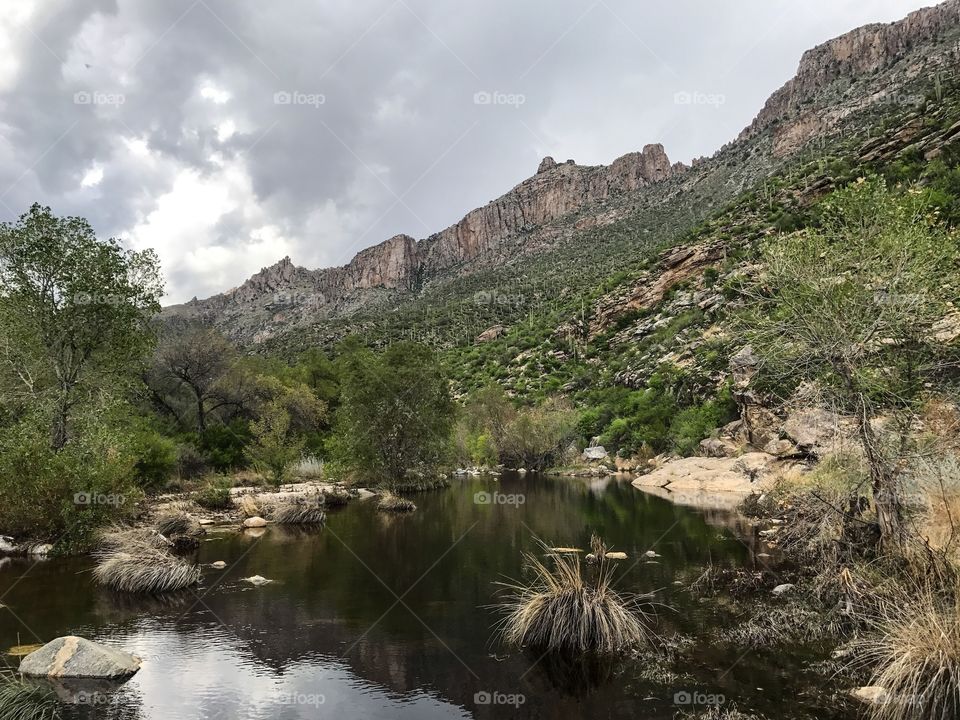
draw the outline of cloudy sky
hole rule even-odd
[[[223,291],[286,255],[307,268],[344,264],[359,250],[401,232],[421,238],[452,223],[533,173],[542,156],[603,165],[650,142],[662,142],[674,161],[711,154],[748,124],[768,95],[792,75],[803,50],[863,23],[894,20],[928,3],[915,0],[769,0],[640,2],[635,0],[150,0],[0,0],[0,220],[13,220],[37,200],[60,214],[83,214],[101,235],[121,237],[130,247],[157,249],[166,273],[169,303]]]

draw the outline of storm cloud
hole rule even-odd
[[[0,0],[0,219],[13,220],[35,201],[89,219],[100,235],[118,237],[131,247],[157,249],[167,278],[169,303],[223,291],[286,255],[307,268],[343,264],[359,250],[401,232],[420,238],[441,229],[532,174],[545,154],[586,164],[604,164],[649,142],[662,142],[673,161],[711,154],[748,124],[768,95],[792,75],[804,50],[861,24],[894,20],[927,3],[910,0],[875,2],[744,0],[736,3],[599,0],[444,2],[437,0],[164,0]]]

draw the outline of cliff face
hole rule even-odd
[[[671,165],[662,145],[656,144],[617,159],[609,166],[580,166],[569,160],[561,165],[546,157],[535,175],[523,181],[506,194],[483,207],[472,211],[456,224],[421,241],[406,235],[399,235],[361,251],[345,266],[312,271],[296,266],[287,258],[259,272],[237,288],[206,300],[195,300],[186,304],[190,314],[208,316],[227,307],[236,310],[245,305],[258,304],[270,311],[278,305],[285,306],[284,312],[272,316],[273,321],[284,322],[307,317],[294,306],[308,305],[312,312],[335,311],[358,292],[380,289],[406,291],[414,289],[421,278],[428,278],[471,261],[515,238],[596,204],[664,180],[687,169],[681,164]],[[167,312],[176,314],[180,308],[174,307]]]
[[[757,181],[812,141],[849,131],[859,135],[875,126],[874,109],[913,102],[905,89],[960,65],[960,0],[949,0],[937,6],[920,10],[895,23],[866,25],[811,49],[803,55],[796,76],[775,92],[739,138],[714,156],[696,161],[691,168],[670,162],[662,146],[657,143],[618,158],[607,166],[584,166],[545,157],[534,174],[497,199],[470,212],[457,223],[420,241],[402,234],[358,253],[346,266],[312,271],[294,266],[288,258],[254,275],[240,287],[217,296],[166,309],[166,316],[199,320],[216,326],[241,343],[258,342],[291,329],[314,325],[326,318],[346,315],[373,302],[401,297],[460,275],[511,263],[521,256],[544,252],[576,237],[577,233],[616,222],[642,207],[658,209],[667,198],[705,209]],[[872,139],[864,149],[863,160],[917,142],[923,128],[923,96],[910,110],[915,128],[908,123],[891,137]],[[946,139],[933,138],[922,150],[932,158]],[[643,296],[631,300],[643,305]]]
[[[858,79],[888,68],[924,44],[935,41],[957,30],[960,25],[960,0],[948,0],[936,6],[915,11],[903,19],[889,24],[872,24],[858,28],[809,50],[803,54],[796,75],[770,97],[751,125],[741,133],[740,138],[750,137],[772,126],[810,112],[810,107],[822,92],[839,81]]]

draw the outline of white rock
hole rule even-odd
[[[215,569],[222,569],[226,568],[226,563],[223,561],[216,561],[212,563],[211,562],[211,567]]]
[[[140,658],[125,652],[98,644],[78,636],[64,636],[51,641],[22,659],[18,671],[26,675],[71,678],[126,678],[136,673],[142,663]]]
[[[865,704],[877,706],[887,704],[890,700],[889,694],[886,689],[880,686],[864,686],[852,690],[851,695]]]
[[[605,553],[605,558],[612,560],[626,560],[628,555],[624,552],[613,551]]]
[[[779,596],[790,592],[795,589],[795,585],[787,583],[776,586],[772,591],[773,595]]]
[[[659,554],[652,550],[649,550],[644,553],[645,557],[650,558],[656,558],[661,557]]]
[[[261,586],[273,582],[273,581],[265,578],[259,575],[254,575],[243,580],[255,586]]]
[[[32,546],[29,550],[29,554],[36,556],[47,556],[53,549],[53,545],[48,543]]]
[[[267,522],[264,518],[257,516],[252,517],[248,518],[243,521],[243,526],[247,528],[261,528],[266,526]]]

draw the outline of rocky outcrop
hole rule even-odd
[[[142,662],[137,656],[98,644],[77,636],[64,636],[51,641],[39,649],[26,656],[20,663],[19,672],[25,675],[64,678],[126,678],[136,673]]]
[[[765,453],[754,452],[735,458],[688,457],[668,461],[659,467],[633,481],[634,486],[640,488],[665,488],[674,493],[701,492],[707,493],[726,492],[746,494],[763,487],[765,480],[787,468],[774,457]]]
[[[802,56],[796,75],[770,97],[751,125],[741,133],[740,139],[751,137],[775,126],[774,151],[784,154],[824,131],[844,115],[844,110],[838,106],[825,114],[821,109],[832,103],[823,98],[825,91],[887,69],[926,43],[934,42],[960,30],[960,0],[949,0],[936,6],[915,11],[902,20],[888,24],[872,24],[858,28],[809,50]],[[859,103],[890,100],[881,93],[880,97],[859,97]]]
[[[164,310],[168,318],[185,317],[218,324],[237,340],[248,340],[241,335],[254,335],[254,342],[270,339],[276,326],[290,327],[362,305],[371,291],[404,292],[416,289],[423,282],[453,268],[460,268],[515,239],[548,226],[589,208],[660,182],[686,170],[682,163],[671,164],[662,145],[653,144],[618,158],[610,166],[581,166],[569,160],[560,165],[548,156],[540,164],[536,174],[517,185],[511,191],[483,207],[470,212],[458,223],[420,241],[402,234],[361,251],[345,266],[316,270],[298,267],[288,258],[258,272],[239,287],[205,300],[195,300]],[[252,330],[258,324],[265,329]]]

